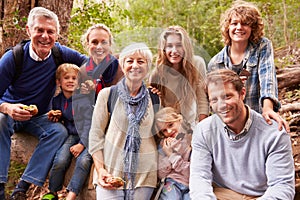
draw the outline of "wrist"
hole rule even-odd
[[[0,112],[5,113],[3,114],[8,114],[7,107],[8,103],[5,103],[5,102],[1,104],[0,107]]]
[[[269,98],[265,98],[264,100],[263,98],[262,107],[263,111],[272,110],[274,109],[274,105],[272,100]]]

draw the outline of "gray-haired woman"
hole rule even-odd
[[[119,60],[121,68],[125,75],[123,79],[115,86],[101,90],[99,94],[95,105],[89,137],[89,151],[93,158],[95,164],[94,181],[96,187],[97,199],[150,199],[153,190],[156,186],[157,178],[157,156],[156,145],[152,131],[152,125],[154,121],[154,111],[152,102],[149,91],[146,87],[144,80],[148,73],[152,62],[152,54],[148,47],[142,43],[136,43],[128,46],[121,52]],[[109,96],[113,89],[115,90],[116,101],[112,112],[108,107]],[[124,181],[124,185],[120,187],[115,187],[109,181],[113,177],[121,177]]]

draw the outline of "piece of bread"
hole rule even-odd
[[[28,105],[30,106],[24,105],[23,108],[23,110],[26,110],[30,112],[30,114],[34,116],[35,115],[38,113],[38,109],[36,105]]]
[[[118,177],[109,177],[104,180],[108,183],[109,183],[114,187],[118,188],[124,186],[124,180],[122,178]]]

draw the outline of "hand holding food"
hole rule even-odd
[[[55,122],[59,121],[62,115],[62,112],[59,110],[50,110],[48,113],[48,119],[51,121]]]
[[[83,83],[81,83],[80,92],[82,94],[88,94],[91,92],[89,91],[94,91],[96,88],[96,86],[92,80],[87,80]]]
[[[107,177],[105,180],[105,182],[111,184],[113,187],[118,188],[124,186],[124,182],[125,182],[122,178],[118,177]]]
[[[84,82],[89,91],[94,90],[95,90],[96,87],[95,86],[94,82],[91,80],[87,80]]]
[[[26,110],[30,112],[30,114],[34,116],[35,115],[38,113],[38,109],[36,105],[28,105],[30,106],[24,105],[23,108],[23,110]]]

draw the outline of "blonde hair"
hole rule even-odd
[[[166,123],[178,121],[183,121],[183,116],[181,114],[177,113],[175,109],[171,107],[165,107],[158,111],[155,116],[155,126],[156,132],[159,138],[163,138],[165,137],[163,133],[159,130],[158,123]]]
[[[104,24],[98,23],[100,24],[96,24],[87,29],[87,30],[83,36],[82,34],[81,41],[84,48],[87,48],[89,41],[89,36],[91,32],[95,29],[103,30],[107,32],[109,36],[109,45],[111,46],[113,42],[113,37],[111,32],[109,28]]]
[[[264,33],[264,24],[262,19],[261,14],[257,7],[252,3],[243,1],[242,0],[238,0],[233,3],[232,7],[231,7],[225,11],[225,13],[221,15],[221,19],[220,22],[222,38],[225,45],[231,45],[231,39],[229,35],[229,26],[233,17],[238,17],[241,21],[241,23],[249,25],[251,28],[251,34],[248,41],[256,43],[263,37]]]
[[[59,65],[58,69],[56,71],[56,79],[59,80],[60,80],[62,76],[66,73],[73,71],[79,75],[80,68],[77,65],[68,63],[64,63],[64,64]]]
[[[148,67],[149,70],[152,64],[152,60],[153,56],[151,51],[148,46],[144,43],[134,43],[127,46],[123,49],[119,55],[119,63],[122,69],[124,67],[124,63],[126,58],[129,56],[134,54],[137,53],[141,55],[146,59]]]

